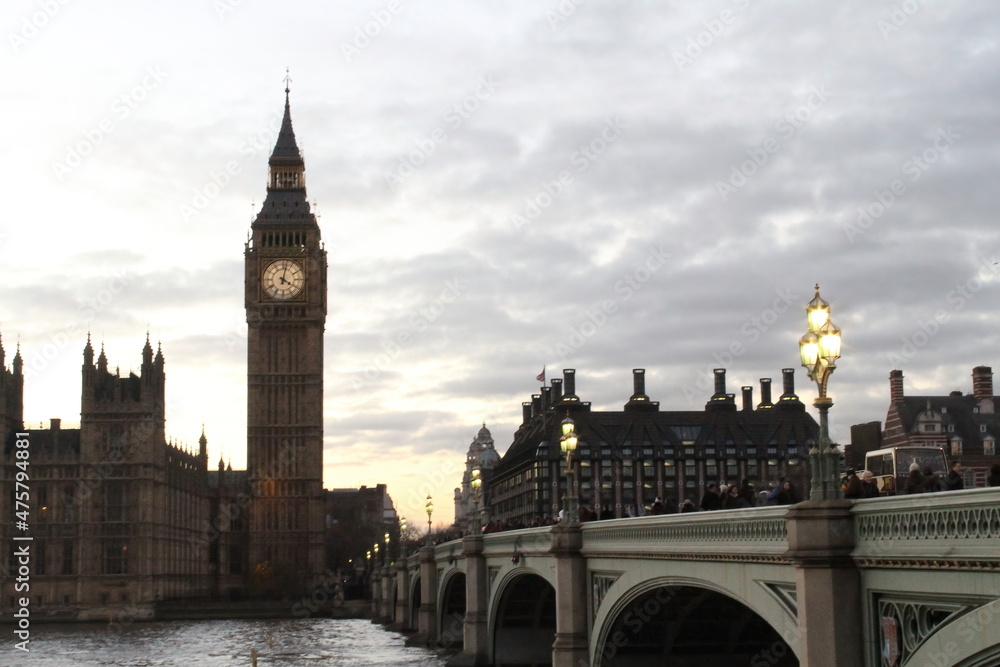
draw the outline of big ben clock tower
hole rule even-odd
[[[311,585],[324,569],[324,515],[322,495],[323,448],[323,339],[327,306],[327,262],[317,221],[306,200],[305,167],[293,133],[287,87],[284,115],[274,150],[270,157],[265,203],[251,226],[251,237],[245,248],[245,303],[248,327],[248,367],[247,472],[253,500],[250,506],[250,587],[260,593],[285,594]]]

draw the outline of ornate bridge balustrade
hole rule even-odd
[[[1000,665],[1000,488],[939,494],[854,501],[805,502],[794,506],[623,519],[489,534],[426,548],[395,568],[382,571],[392,579],[386,594],[376,585],[376,610],[402,629],[419,629],[412,641],[461,649],[453,663],[489,665],[545,664],[581,666],[640,665],[669,656],[682,665],[732,664],[884,667],[946,665],[980,667]]]
[[[856,545],[852,554],[860,575],[863,594],[863,618],[867,665],[890,666],[886,653],[896,656],[896,665],[1000,665],[1000,498],[996,489],[896,497],[857,503],[852,509]]]

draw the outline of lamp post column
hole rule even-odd
[[[841,351],[841,332],[830,319],[830,305],[820,297],[818,284],[814,298],[806,307],[808,330],[799,341],[801,364],[806,368],[810,379],[816,382],[819,396],[813,402],[819,413],[819,439],[814,448],[809,451],[811,468],[810,485],[810,500],[836,500],[843,496],[837,477],[840,452],[835,443],[830,443],[828,413],[834,402],[827,395],[827,384],[834,370]]]
[[[428,518],[427,522],[428,526],[426,538],[426,547],[432,547],[432,537],[431,533],[432,529],[432,515],[434,507],[430,494],[428,494],[425,504],[425,507]]]
[[[566,458],[566,474],[567,488],[563,500],[563,524],[579,523],[579,513],[574,482],[573,455],[578,443],[578,437],[575,431],[575,422],[568,415],[561,423],[561,430],[560,447]]]
[[[482,535],[482,525],[480,519],[479,513],[480,491],[482,483],[481,468],[477,465],[471,469],[471,479],[470,484],[472,496],[472,506],[469,515],[469,529],[470,535],[477,536]]]
[[[813,476],[813,488],[810,494],[810,499],[835,499],[841,497],[842,492],[837,477],[837,466],[839,459],[839,451],[834,443],[830,442],[829,431],[829,418],[828,413],[833,404],[833,400],[828,397],[818,397],[813,402],[819,413],[819,433],[817,469]]]

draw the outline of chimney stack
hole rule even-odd
[[[645,384],[644,379],[645,369],[633,369],[633,382],[634,392],[630,400],[648,400],[648,397],[645,392]]]
[[[771,378],[760,378],[761,390],[761,402],[758,404],[757,409],[768,409],[773,407],[771,395]]]
[[[532,417],[539,415],[541,411],[540,405],[541,405],[541,394],[533,394],[531,403],[532,413]]]
[[[718,368],[713,370],[715,383],[715,392],[709,401],[706,405],[706,410],[719,411],[736,411],[735,395],[726,393],[726,380],[725,382],[726,369],[722,368]]]
[[[532,416],[532,405],[530,401],[522,402],[522,424],[525,424],[531,420]]]
[[[782,409],[791,410],[804,410],[804,406],[795,393],[794,382],[794,378],[795,368],[786,368],[782,369],[783,389],[783,393],[779,399],[778,407]]]
[[[726,369],[722,368],[716,368],[714,371],[714,378],[715,390],[713,398],[718,397],[724,397],[726,392]]]
[[[993,398],[992,368],[985,366],[979,366],[974,368],[972,373],[973,379],[973,393],[974,397],[980,399],[989,398]]]
[[[994,403],[993,398],[992,368],[985,366],[978,366],[973,369],[973,395],[979,401],[980,414],[991,414],[994,412],[993,407]]]
[[[752,386],[741,386],[742,393],[743,409],[745,411],[751,411],[753,408],[753,390]]]
[[[547,410],[553,403],[551,400],[551,387],[547,386],[541,388],[541,403],[540,407],[541,411]]]
[[[563,369],[563,381],[564,399],[570,401],[578,401],[579,399],[575,390],[575,369]]]
[[[899,370],[892,370],[890,373],[890,400],[891,404],[894,404],[903,402],[904,398],[903,371]]]
[[[795,396],[794,383],[794,368],[786,368],[782,369],[783,381],[783,396]]]
[[[562,391],[563,380],[560,378],[554,378],[550,381],[552,391],[551,398],[553,405],[559,404],[563,396]]]
[[[633,369],[633,388],[634,392],[631,396],[629,400],[624,406],[625,412],[646,411],[658,411],[659,403],[650,401],[649,397],[645,392],[645,369]]]

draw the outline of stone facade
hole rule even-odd
[[[488,490],[493,471],[500,461],[500,457],[496,450],[491,433],[484,423],[470,445],[467,455],[461,486],[454,490],[455,514],[455,526],[466,526],[474,512],[479,513],[481,525],[488,523],[490,519],[488,512],[489,506],[489,499],[483,495],[483,489]],[[478,468],[483,484],[477,495],[471,484],[474,468]]]
[[[8,547],[3,555],[3,571],[13,577],[19,570],[13,550],[27,543],[13,540],[15,536],[30,535],[30,589],[18,589],[16,577],[3,581],[1,607],[8,609],[26,592],[34,609],[46,611],[50,617],[116,619],[149,616],[155,601],[207,595],[210,590],[208,543],[201,537],[209,511],[209,495],[206,485],[207,442],[203,433],[195,452],[169,442],[165,435],[164,391],[165,387],[164,359],[159,349],[154,356],[147,337],[139,374],[111,372],[103,348],[96,362],[89,339],[83,353],[81,428],[64,430],[59,419],[51,420],[50,429],[24,429],[20,407],[3,415],[4,456],[0,474],[0,515],[13,518],[16,510],[27,510],[27,531],[7,520],[0,525],[0,540]],[[15,360],[14,370],[3,369],[3,398],[21,406],[20,364]],[[15,505],[23,488],[27,488],[26,505]],[[27,473],[26,486],[18,487],[18,472]]]

